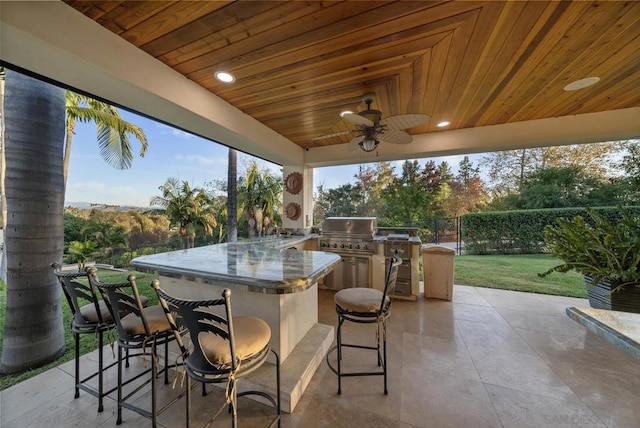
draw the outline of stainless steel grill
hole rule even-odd
[[[374,239],[377,227],[377,219],[373,217],[329,217],[324,221],[319,242],[320,250],[338,253],[342,258],[342,262],[329,274],[325,278],[325,284],[328,288],[337,289],[352,287],[369,287],[371,257],[377,249]]]
[[[324,220],[321,235],[319,241],[320,250],[349,254],[363,254],[370,255],[375,252],[375,246],[374,241],[377,225],[377,221],[376,217],[330,217]]]

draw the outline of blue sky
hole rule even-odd
[[[187,180],[193,187],[203,187],[206,181],[219,180],[226,180],[228,151],[225,146],[215,143],[125,111],[121,111],[122,116],[127,120],[140,126],[148,137],[148,148],[144,158],[137,156],[140,147],[137,141],[133,141],[134,158],[131,169],[122,171],[112,168],[103,161],[99,154],[94,124],[78,123],[72,147],[66,194],[65,205],[80,202],[136,206],[147,207],[151,197],[160,193],[158,189],[169,177],[176,177],[182,180]],[[321,168],[314,169],[314,190],[320,184],[331,189],[348,182],[352,182],[359,165]],[[442,158],[433,158],[438,163],[445,159],[455,172],[459,162],[463,156],[450,156]],[[238,170],[242,172],[253,157],[239,153]],[[259,160],[262,167],[267,167],[274,173],[280,174],[280,166]],[[472,156],[472,160],[476,166],[479,156]]]

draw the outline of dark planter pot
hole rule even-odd
[[[609,281],[605,280],[593,285],[591,283],[591,277],[585,275],[585,284],[590,305],[593,308],[636,313],[640,313],[640,287],[634,286],[628,286],[616,292],[611,292],[611,285]]]

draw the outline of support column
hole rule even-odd
[[[283,225],[285,229],[300,231],[308,233],[313,223],[313,168],[305,166],[283,166],[283,177],[284,181],[283,204],[284,209],[283,218]]]

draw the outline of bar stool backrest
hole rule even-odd
[[[74,325],[81,327],[87,325],[94,325],[96,324],[85,319],[80,310],[83,306],[90,304],[94,305],[98,325],[102,325],[109,321],[103,319],[101,309],[99,303],[98,293],[95,288],[90,284],[84,284],[78,281],[79,278],[88,278],[87,272],[79,270],[75,271],[63,272],[59,263],[53,263],[52,266],[55,274],[61,285],[63,292],[72,312]]]
[[[194,301],[177,298],[168,294],[160,288],[158,280],[151,283],[158,295],[160,303],[165,310],[172,328],[177,328],[174,332],[184,354],[186,349],[179,338],[180,327],[172,310],[177,311],[178,317],[182,319],[183,327],[189,330],[192,347],[189,351],[188,363],[189,367],[198,372],[224,376],[235,371],[237,367],[237,362],[233,331],[233,324],[230,297],[230,290],[225,289],[222,294],[222,298],[218,299]],[[200,343],[202,333],[212,333],[228,342],[231,361],[227,364],[211,362],[205,355]]]
[[[152,332],[144,315],[144,307],[137,288],[134,275],[128,275],[127,282],[117,283],[103,283],[98,278],[96,268],[88,268],[88,276],[90,284],[99,290],[108,307],[117,327],[119,339],[130,342],[141,341],[146,337],[150,337]],[[144,332],[130,333],[124,327],[122,322],[125,317],[132,315],[140,319],[144,328]]]
[[[387,259],[388,266],[385,284],[385,287],[382,298],[380,313],[387,313],[390,311],[391,305],[393,301],[393,296],[395,292],[396,282],[398,271],[399,266],[402,264],[402,260],[396,252],[396,254]]]

